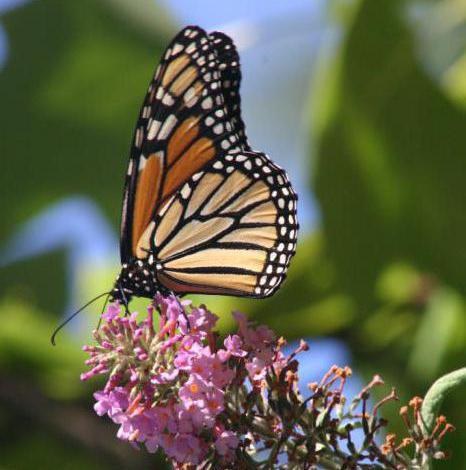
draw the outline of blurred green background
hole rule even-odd
[[[221,318],[221,328],[226,332],[232,325],[228,312],[237,308],[288,337],[333,337],[349,348],[351,365],[364,381],[377,372],[397,388],[403,403],[415,394],[423,396],[433,379],[466,363],[466,2],[458,0],[360,0],[294,1],[272,6],[265,2],[204,2],[139,0],[38,0],[26,1],[0,0],[0,189],[0,469],[163,469],[160,459],[134,450],[114,437],[116,427],[92,413],[92,393],[100,384],[79,382],[84,356],[80,348],[96,323],[100,306],[96,303],[69,329],[58,338],[58,348],[50,347],[49,334],[67,312],[110,287],[118,268],[117,234],[123,178],[132,131],[146,86],[163,48],[180,27],[189,22],[230,32],[239,45],[244,68],[244,115],[253,147],[266,151],[289,171],[301,197],[299,217],[303,227],[298,250],[284,287],[270,300],[252,301],[215,297],[203,299]],[[440,469],[465,469],[466,411],[463,390],[445,401],[442,412],[459,428],[444,444],[454,452],[451,460],[435,465]],[[385,408],[393,431],[402,431],[397,405]]]

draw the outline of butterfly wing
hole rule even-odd
[[[126,180],[122,214],[121,257],[123,263],[136,259],[149,258],[149,264],[154,262],[158,280],[164,286],[178,293],[209,293],[256,297],[268,297],[280,286],[295,248],[298,227],[296,217],[296,196],[284,172],[264,154],[250,151],[241,117],[239,87],[241,78],[238,54],[230,38],[221,33],[206,34],[202,29],[190,26],[181,31],[167,49],[150,85],[136,126]]]
[[[154,253],[158,264],[158,280],[166,287],[178,293],[206,293],[253,297],[265,297],[273,294],[285,278],[287,268],[295,250],[298,227],[296,217],[296,196],[287,178],[286,173],[262,153],[241,151],[206,165],[201,172],[196,173],[172,198],[161,213],[157,215],[145,238],[145,249]]]
[[[201,28],[190,26],[181,31],[168,47],[150,85],[140,112],[133,139],[124,192],[121,229],[121,257],[123,264],[131,259],[147,257],[148,253],[141,250],[141,239],[157,212],[185,182],[211,160],[230,151],[239,150],[238,137],[228,117],[225,101],[217,50],[212,38]]]
[[[224,100],[230,120],[235,131],[239,138],[239,143],[244,150],[251,150],[245,132],[245,126],[241,116],[241,101],[239,92],[241,79],[240,59],[235,45],[230,37],[223,33],[219,32],[214,32],[209,35],[217,52],[221,77],[221,81]]]

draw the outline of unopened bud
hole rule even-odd
[[[415,411],[419,411],[423,402],[422,398],[415,396],[410,400],[409,404]]]
[[[319,389],[319,384],[317,382],[313,382],[308,384],[308,387],[310,391],[315,392]]]

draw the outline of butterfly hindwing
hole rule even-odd
[[[224,97],[217,51],[210,36],[200,28],[192,26],[184,29],[178,34],[167,49],[150,85],[142,107],[134,135],[124,193],[121,234],[121,258],[124,263],[132,258],[142,258],[148,256],[138,248],[143,237],[155,214],[168,199],[195,173],[210,161],[229,151],[240,148],[237,135],[229,118]]]
[[[254,297],[265,297],[271,295],[279,286],[285,277],[287,268],[295,249],[297,232],[296,209],[296,196],[284,171],[270,161],[265,154],[252,152],[242,152],[228,155],[223,159],[215,161],[193,176],[172,198],[162,212],[155,219],[144,248],[156,255],[159,264],[158,279],[168,288],[179,293],[212,293]]]

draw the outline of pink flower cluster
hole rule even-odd
[[[285,342],[283,338],[275,338],[271,330],[263,326],[253,327],[241,313],[233,313],[238,326],[238,331],[222,340],[213,330],[218,318],[202,306],[197,308],[172,296],[166,297],[159,295],[148,309],[147,316],[134,313],[125,315],[118,304],[110,305],[103,316],[103,326],[94,332],[95,345],[83,347],[91,356],[86,362],[90,369],[80,377],[84,380],[100,374],[108,377],[104,389],[95,393],[95,410],[100,417],[106,415],[119,426],[117,436],[137,447],[144,446],[150,453],[162,448],[175,470],[225,470],[233,468],[254,469],[275,468],[279,470],[294,468],[370,468],[385,470],[419,468],[434,459],[444,459],[448,455],[440,448],[444,436],[455,428],[440,415],[433,430],[426,429],[422,416],[422,400],[416,396],[409,404],[412,414],[407,406],[401,407],[400,414],[406,426],[407,436],[402,439],[392,434],[387,434],[385,443],[380,445],[377,436],[388,422],[379,415],[381,408],[397,399],[394,389],[371,408],[370,401],[374,388],[384,386],[378,374],[351,400],[344,396],[345,385],[352,372],[348,367],[332,366],[319,382],[308,384],[311,395],[305,398],[300,394],[297,355],[309,348],[303,340],[291,354],[284,356],[281,349]],[[355,433],[363,431],[364,438],[359,445]]]
[[[233,313],[238,325],[238,333],[229,336],[221,343],[213,330],[218,318],[202,306],[197,308],[172,296],[166,297],[159,295],[148,309],[147,317],[142,319],[136,312],[126,317],[118,304],[110,305],[103,316],[104,324],[93,333],[97,344],[83,347],[91,356],[85,363],[92,368],[80,377],[83,381],[98,374],[109,375],[104,390],[95,393],[95,411],[99,416],[107,415],[120,426],[116,436],[135,445],[144,444],[149,452],[154,452],[160,447],[173,462],[196,465],[207,459],[226,462],[233,461],[237,447],[244,445],[236,423],[232,423],[226,410],[242,391],[263,386],[267,369],[273,365],[275,371],[281,370],[286,364],[271,330],[263,326],[254,328],[241,313]],[[158,325],[154,310],[159,312]]]

